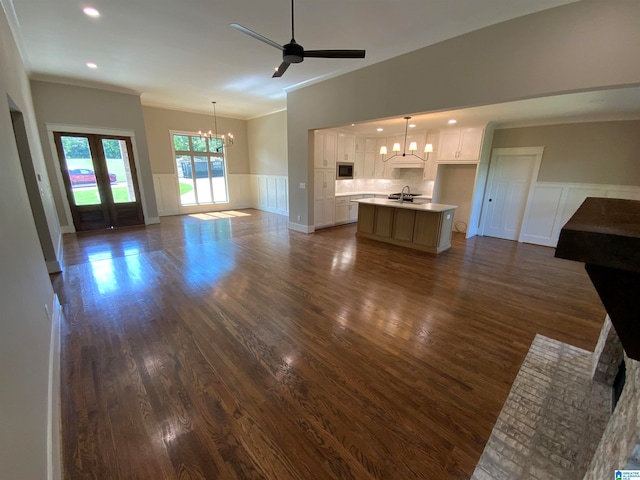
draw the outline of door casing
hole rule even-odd
[[[525,207],[519,220],[519,230],[517,236],[517,241],[521,242],[522,234],[522,226],[529,213],[533,192],[533,186],[537,180],[544,150],[544,146],[537,146],[534,147],[497,148],[493,149],[489,166],[487,187],[486,187],[483,201],[483,205],[481,217],[481,235],[485,235],[485,230],[488,217],[487,213],[489,200],[495,177],[495,159],[499,156],[535,156],[534,163],[527,190]]]

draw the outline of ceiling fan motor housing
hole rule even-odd
[[[304,50],[302,46],[296,43],[293,39],[290,43],[284,45],[283,58],[284,61],[290,63],[301,63],[304,58]]]

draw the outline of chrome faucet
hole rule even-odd
[[[410,195],[410,187],[407,185],[405,185],[402,189],[401,193],[400,194],[400,202],[403,202],[404,200],[404,196],[405,188],[407,191],[407,195]]]

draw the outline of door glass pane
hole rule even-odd
[[[110,185],[114,203],[123,203],[136,202],[136,197],[130,164],[131,166],[127,145],[125,140],[113,139],[102,139],[102,144],[106,161]]]
[[[182,155],[177,155],[176,157],[179,186],[181,205],[188,205],[196,203],[194,184],[194,177],[193,179],[191,160],[190,156]]]
[[[67,169],[67,173],[71,186],[75,205],[79,206],[88,205],[99,205],[101,201],[97,185],[88,139],[87,137],[62,136],[61,139]]]
[[[196,181],[197,197],[198,203],[211,203],[212,201],[211,187],[209,177],[209,173],[207,165],[208,157],[204,156],[194,156],[194,161],[196,173]]]
[[[212,157],[210,161],[210,165],[212,178],[213,194],[213,202],[227,202],[228,200],[225,177],[225,167],[223,159]]]

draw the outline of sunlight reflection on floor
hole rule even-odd
[[[211,220],[228,218],[239,217],[251,216],[251,214],[232,210],[227,211],[213,212],[190,214],[189,217],[195,218],[201,220]]]

